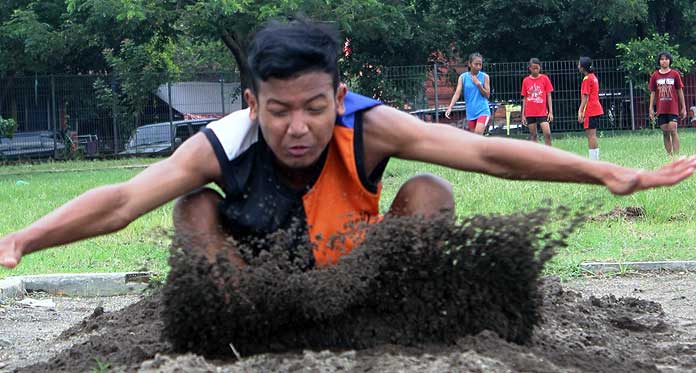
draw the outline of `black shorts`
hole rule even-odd
[[[548,118],[545,116],[539,116],[537,117],[526,117],[526,120],[528,124],[540,123],[538,124],[540,124],[544,122],[548,122]]]
[[[588,117],[584,118],[583,128],[586,129],[596,129],[599,127],[601,114],[596,116]]]
[[[677,122],[678,120],[678,115],[672,114],[659,114],[657,117],[657,125],[662,126],[660,125],[666,124],[670,122]]]

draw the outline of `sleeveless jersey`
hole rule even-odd
[[[473,82],[469,72],[466,72],[461,75],[466,107],[466,114],[467,120],[475,120],[479,117],[485,115],[490,116],[491,114],[488,101],[481,93],[478,88]],[[477,79],[484,85],[486,74],[481,71],[477,75]]]
[[[309,240],[314,244],[313,257],[317,265],[322,266],[336,263],[341,256],[347,254],[362,237],[361,233],[350,231],[350,225],[360,222],[370,222],[377,218],[382,174],[389,159],[383,160],[369,176],[364,174],[362,116],[364,111],[380,104],[378,101],[349,92],[344,99],[345,114],[337,116],[332,138],[317,164],[317,178],[310,181],[307,188],[299,191],[291,189],[279,180],[274,169],[274,155],[263,139],[259,125],[250,120],[248,109],[238,111],[210,124],[202,130],[212,145],[222,171],[224,198],[218,206],[224,225],[236,239],[261,238],[280,229],[293,229],[300,235],[308,235]]]

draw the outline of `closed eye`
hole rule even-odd
[[[286,110],[269,110],[269,112],[272,116],[277,117],[283,117],[288,115],[288,111]]]
[[[306,110],[312,114],[321,114],[326,111],[326,107],[322,106],[323,107],[311,107]]]

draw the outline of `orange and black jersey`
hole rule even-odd
[[[265,143],[258,124],[250,121],[248,109],[233,113],[211,124],[203,130],[213,147],[222,170],[225,196],[219,207],[222,220],[228,230],[239,240],[262,238],[280,229],[299,229],[299,235],[306,235],[315,246],[313,258],[319,266],[323,266],[337,262],[340,257],[350,251],[360,235],[348,234],[349,226],[357,222],[369,222],[378,218],[379,197],[381,190],[381,177],[389,159],[383,160],[370,176],[365,174],[363,143],[362,112],[381,103],[375,100],[349,92],[345,98],[345,113],[337,117],[332,139],[317,164],[317,177],[309,183],[305,190],[296,191],[283,184],[278,177],[274,165],[274,155]],[[344,237],[331,243],[339,235]]]

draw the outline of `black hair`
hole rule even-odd
[[[673,59],[672,54],[666,51],[661,51],[657,56],[657,63],[659,69],[660,65],[660,60],[663,56],[667,58],[669,61],[669,66],[671,66]]]
[[[529,60],[528,65],[530,66],[534,64],[537,64],[541,66],[541,62],[539,58],[534,57]]]
[[[326,72],[332,76],[335,89],[339,84],[339,71],[337,61],[340,45],[338,31],[334,25],[327,22],[316,22],[303,17],[299,17],[287,22],[271,21],[256,33],[249,48],[248,63],[252,78],[252,86],[254,93],[258,95],[259,81],[266,81],[270,78],[285,79],[291,78],[305,72]]]
[[[589,73],[593,73],[594,72],[594,68],[592,64],[592,60],[590,57],[582,56],[579,60],[579,64],[583,69]]]
[[[476,52],[470,54],[468,60],[469,62],[473,61],[477,57],[482,59],[483,62],[483,57],[480,53]]]

